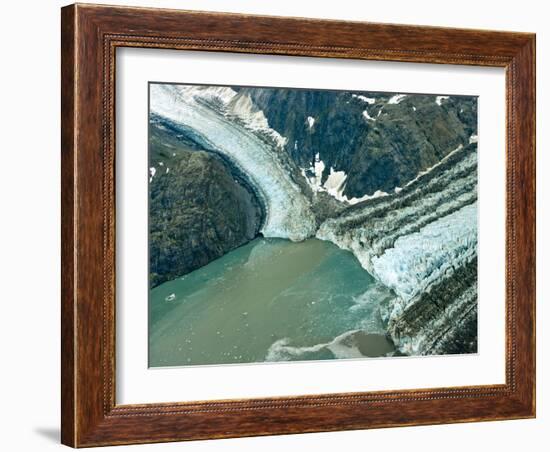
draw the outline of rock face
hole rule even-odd
[[[286,150],[300,167],[307,168],[314,162],[317,154],[325,166],[322,183],[328,178],[330,167],[335,172],[342,171],[347,175],[343,192],[348,198],[372,195],[378,190],[388,192],[407,183],[421,171],[432,166],[461,144],[467,145],[471,135],[477,132],[477,102],[475,98],[462,96],[398,95],[383,93],[360,93],[319,90],[285,90],[269,88],[258,89],[242,88],[240,92],[247,93],[263,111],[270,125],[287,139]]]
[[[200,150],[188,148],[163,129],[160,123],[152,122],[150,127],[151,145],[151,165],[150,190],[149,223],[150,239],[149,249],[150,271],[150,287],[183,275],[204,265],[254,238],[260,229],[263,213],[254,195],[245,184],[238,182],[228,166],[216,155]]]
[[[151,123],[151,253],[152,285],[191,271],[260,234],[298,241],[315,236],[353,252],[363,267],[393,294],[380,302],[380,313],[387,324],[387,334],[402,354],[475,353],[477,342],[477,99],[470,97],[259,88],[219,87],[152,84],[150,89]]]
[[[451,273],[430,287],[430,291],[419,294],[403,305],[397,304],[404,301],[398,298],[395,309],[389,320],[388,330],[390,335],[397,343],[402,353],[413,355],[477,353],[477,259],[472,259],[465,265],[457,268]]]

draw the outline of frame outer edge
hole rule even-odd
[[[520,184],[515,194],[517,201],[518,256],[517,303],[521,306],[515,326],[519,328],[518,335],[518,347],[521,351],[517,354],[518,366],[523,377],[518,386],[518,394],[526,417],[536,417],[536,34],[531,34],[528,42],[516,56],[512,64],[516,66],[518,94],[516,99],[519,118],[517,125],[517,146],[519,157],[517,164],[517,173]]]
[[[531,45],[532,49],[531,54],[532,62],[531,66],[532,74],[532,84],[531,88],[532,98],[532,118],[530,118],[532,125],[532,152],[533,160],[532,164],[531,175],[533,182],[533,222],[532,226],[533,246],[533,271],[531,276],[533,285],[532,312],[532,329],[531,342],[533,361],[533,370],[531,395],[532,399],[532,415],[536,418],[536,406],[537,402],[536,393],[537,378],[536,369],[536,289],[536,185],[536,95],[536,34],[533,34]]]
[[[422,415],[409,418],[390,416],[386,422],[374,422],[363,418],[367,409],[387,414],[391,411],[375,403],[361,407],[345,403],[335,404],[333,410],[335,417],[326,415],[328,408],[321,404],[312,411],[299,411],[292,406],[276,413],[271,426],[258,427],[259,417],[272,415],[268,407],[253,413],[247,404],[234,418],[223,406],[209,410],[217,415],[194,413],[138,413],[121,416],[111,404],[105,381],[111,379],[114,368],[102,361],[113,345],[107,337],[113,320],[100,315],[99,306],[111,282],[102,275],[108,286],[99,287],[99,262],[104,266],[110,257],[97,247],[100,236],[110,232],[112,225],[106,227],[97,210],[113,187],[110,183],[99,188],[97,181],[106,176],[105,166],[111,163],[106,160],[97,130],[103,129],[104,141],[110,129],[101,122],[107,111],[100,89],[104,75],[97,67],[107,64],[104,40],[111,31],[139,33],[158,29],[178,35],[180,26],[158,10],[144,9],[154,17],[144,23],[135,10],[92,5],[72,5],[62,9],[62,312],[62,443],[73,447],[158,442],[351,429],[534,417],[534,337],[535,269],[534,204],[535,197],[534,114],[534,35],[505,33],[498,35],[505,41],[494,50],[499,59],[474,61],[466,55],[456,55],[457,60],[439,56],[442,63],[506,66],[513,60],[517,72],[514,81],[517,85],[518,117],[514,125],[514,146],[519,156],[514,172],[520,189],[513,195],[517,204],[515,223],[519,234],[517,243],[525,248],[518,253],[516,282],[518,307],[517,332],[520,383],[513,392],[495,396],[493,407],[471,394],[467,407],[482,407],[485,411],[475,416],[459,415],[454,400],[462,397],[449,395],[437,400],[410,399],[411,409]],[[303,49],[315,46],[316,35],[295,53],[310,56],[317,52]],[[371,24],[380,40],[388,38],[383,24]],[[403,54],[388,50],[389,60],[404,62],[408,49]],[[421,62],[433,62],[434,57],[429,51],[410,59]],[[448,405],[453,406],[445,416],[434,418],[432,411]],[[347,58],[369,59],[352,45]],[[221,51],[250,51],[234,43]],[[222,20],[226,15],[205,13],[210,19]],[[268,43],[266,53],[282,44]],[[456,30],[456,34],[470,36],[470,32]],[[408,26],[395,26],[404,32],[412,28]],[[312,415],[308,423],[301,421],[308,413]],[[493,38],[497,33],[483,32]],[[113,301],[107,296],[107,307]],[[328,49],[329,54],[341,52]],[[240,30],[233,33],[243,36]]]
[[[75,208],[76,174],[76,117],[77,113],[76,94],[76,5],[70,5],[61,8],[61,172],[62,176],[61,187],[61,347],[61,443],[75,448],[77,444],[76,381],[76,296],[75,292],[76,270]]]

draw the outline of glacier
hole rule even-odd
[[[329,241],[354,254],[360,263],[384,288],[384,322],[387,333],[401,353],[413,355],[435,354],[477,349],[477,134],[472,134],[463,144],[450,146],[439,161],[388,192],[377,190],[371,195],[349,198],[343,193],[348,179],[346,172],[324,163],[318,151],[300,168],[284,149],[288,140],[270,126],[263,112],[257,108],[248,93],[228,87],[151,84],[150,107],[152,112],[179,126],[205,148],[223,156],[247,179],[265,210],[265,219],[260,231],[266,237],[276,237],[299,241],[312,237]],[[330,342],[303,349],[291,346],[285,338],[274,343],[268,361],[328,349],[336,355],[342,352],[340,337]],[[313,116],[306,116],[304,125],[313,131],[321,125]],[[400,104],[408,95],[397,94],[388,99],[387,104]],[[358,300],[356,309],[364,309],[371,296],[365,293],[364,300]],[[368,104],[375,103],[375,98],[351,95]],[[363,117],[371,123],[377,121],[364,110]],[[439,106],[449,96],[437,96],[435,102]],[[345,353],[354,356],[355,351],[348,343]],[[291,138],[294,149],[298,149],[298,141]],[[156,174],[152,167],[151,178]]]
[[[477,241],[477,203],[472,203],[446,216],[428,224],[417,232],[399,237],[394,244],[393,248],[386,249],[382,255],[372,259],[373,275],[386,286],[394,290],[396,294],[405,300],[409,300],[443,277],[448,272],[452,272],[454,267],[460,266],[475,257]]]
[[[388,332],[401,352],[415,355],[448,352],[464,331],[474,333],[477,322],[477,144],[472,143],[465,147],[459,146],[438,164],[421,173],[402,188],[386,196],[366,201],[349,208],[338,216],[323,221],[316,234],[317,238],[330,241],[353,253],[364,268],[380,282],[395,293],[388,309]],[[449,327],[450,312],[469,313],[463,320],[462,332],[458,325]]]
[[[266,216],[261,232],[266,237],[286,238],[295,241],[300,241],[314,234],[317,226],[310,201],[292,177],[294,170],[288,160],[284,158],[283,147],[287,140],[270,128],[263,113],[254,107],[248,95],[241,95],[229,87],[211,87],[180,85],[153,84],[150,87],[150,108],[152,112],[192,131],[195,136],[207,149],[211,149],[225,156],[240,172],[248,177],[264,207]]]

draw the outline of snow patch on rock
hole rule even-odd
[[[372,105],[373,104],[376,102],[376,99],[362,95],[352,94],[352,97]]]
[[[443,101],[444,100],[449,99],[449,96],[445,96],[439,95],[441,96],[436,96],[436,97],[435,101],[437,105],[441,106]]]
[[[398,104],[408,96],[405,94],[397,94],[393,96],[388,100],[388,104]]]
[[[444,157],[438,162],[425,170],[419,172],[416,177],[405,184],[405,188],[406,187],[417,182],[421,177],[429,173],[434,169],[446,162],[449,158],[462,149],[463,149],[463,145],[461,144],[456,148]],[[398,194],[397,190],[396,191]]]
[[[319,153],[317,153],[311,165],[307,170],[302,167],[301,174],[306,180],[313,192],[326,192],[339,201],[352,205],[367,200],[389,195],[387,193],[379,190],[371,195],[365,195],[359,198],[355,197],[349,198],[343,193],[347,179],[347,174],[343,171],[337,171],[332,167],[330,167],[328,176],[324,183],[322,183],[323,175],[326,168],[325,164],[320,158]]]
[[[364,110],[362,114],[365,119],[367,120],[376,121],[376,118],[371,117],[369,114],[367,110]]]

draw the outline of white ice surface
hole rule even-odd
[[[391,104],[398,104],[408,95],[404,94],[396,94],[389,99],[388,103]]]
[[[436,100],[435,101],[437,105],[441,106],[443,100],[449,99],[449,96],[436,96]]]
[[[477,201],[427,225],[415,233],[399,237],[392,248],[387,249],[381,256],[372,258],[372,265],[375,277],[385,285],[391,288],[404,300],[408,300],[425,289],[434,282],[442,279],[446,272],[453,272],[453,268],[458,268],[475,257],[477,250]]]
[[[376,99],[362,95],[360,95],[352,94],[352,97],[360,100],[369,104],[374,104],[376,101]]]

